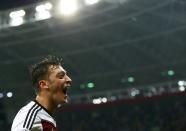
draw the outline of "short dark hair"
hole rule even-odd
[[[47,79],[49,75],[49,68],[51,65],[54,66],[58,66],[62,65],[62,58],[56,57],[58,56],[51,55],[47,55],[47,56],[41,59],[38,63],[31,65],[30,70],[30,74],[32,82],[32,85],[37,88],[38,88],[39,85],[38,84],[39,81],[43,79]]]

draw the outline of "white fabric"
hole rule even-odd
[[[51,129],[55,128],[56,130],[56,123],[54,119],[52,117],[43,107],[36,102],[34,101],[32,101],[25,106],[21,108],[15,117],[13,121],[12,128],[11,126],[11,131],[44,131],[43,126],[43,121],[47,121],[49,123],[53,126]]]

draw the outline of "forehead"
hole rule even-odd
[[[53,65],[49,66],[49,72],[50,74],[54,73],[58,73],[62,72],[66,73],[66,70],[60,65]]]

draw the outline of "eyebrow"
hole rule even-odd
[[[65,71],[61,71],[59,72],[55,75],[66,74],[68,73]]]

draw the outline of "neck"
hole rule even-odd
[[[50,114],[54,114],[55,110],[56,110],[57,106],[53,105],[51,99],[50,101],[49,97],[40,95],[39,93],[36,97],[36,101],[44,107]]]

